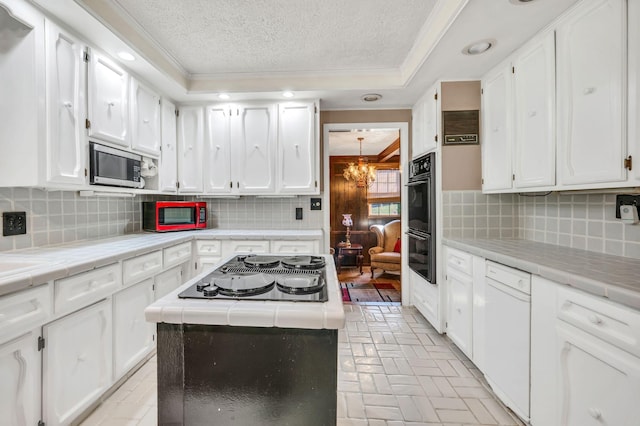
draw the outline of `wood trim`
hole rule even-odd
[[[377,161],[381,163],[385,162],[390,161],[397,155],[396,152],[398,152],[400,148],[400,139],[399,137],[383,150],[378,156]]]

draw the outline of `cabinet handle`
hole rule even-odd
[[[257,145],[254,145],[254,149],[259,149],[259,145],[255,144]]]
[[[147,119],[143,119],[143,123],[148,124],[149,122],[149,120]]]
[[[89,282],[89,287],[90,289],[94,289],[98,284],[98,282],[94,280],[93,280]]]
[[[601,318],[596,315],[592,314],[593,315],[589,315],[589,321],[594,324],[596,325],[600,325],[604,322],[603,321]]]
[[[594,93],[595,91],[595,87],[588,87],[584,89],[583,92],[584,95],[588,95]]]
[[[537,111],[530,111],[528,115],[530,116],[528,117],[535,117],[537,115]]]
[[[598,420],[602,418],[602,414],[600,410],[595,408],[589,408],[588,411],[589,413],[593,418]]]
[[[109,102],[107,102],[107,104],[109,107],[113,107],[115,106],[115,102],[111,101]]]
[[[458,308],[456,309],[459,314],[461,314],[462,313],[461,308]]]
[[[500,129],[500,128],[496,126],[497,127],[495,127],[492,129],[494,133],[497,133]]]
[[[67,101],[68,102],[64,102],[63,105],[64,106],[67,108],[71,108],[72,107],[72,103]]]
[[[81,354],[77,356],[77,361],[82,362],[84,362],[86,359],[86,354]]]
[[[221,148],[220,145],[216,145],[216,150],[219,150]]]
[[[300,149],[299,148],[299,144],[296,144],[294,145],[296,150]]]

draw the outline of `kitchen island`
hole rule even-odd
[[[186,298],[179,298],[180,294],[202,282],[208,271],[193,279],[145,309],[146,320],[157,323],[158,385],[158,424],[198,424],[335,425],[337,404],[337,358],[338,330],[344,326],[345,319],[336,271],[330,254],[316,257],[324,260],[326,301],[316,303],[307,301]]]

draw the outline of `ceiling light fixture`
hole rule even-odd
[[[343,177],[348,181],[353,181],[356,185],[357,188],[368,188],[373,184],[376,178],[376,167],[368,164],[368,160],[366,157],[362,157],[362,145],[363,137],[357,137],[360,145],[360,154],[358,158],[358,164],[351,162],[348,165],[343,171]]]
[[[372,93],[368,94],[366,94],[361,96],[361,100],[365,102],[375,102],[381,99],[383,95]]]
[[[222,100],[226,100],[230,99],[230,95],[229,95],[225,93],[220,93],[218,96],[218,98]]]
[[[493,40],[480,40],[482,41],[475,42],[465,47],[461,52],[467,55],[476,55],[481,54],[487,51],[494,46],[496,42]]]
[[[286,91],[282,93],[282,96],[286,98],[290,98],[294,97],[294,93],[290,91]]]
[[[117,54],[119,58],[125,61],[133,61],[135,60],[135,56],[128,52],[122,51]]]
[[[535,1],[533,0],[509,0],[509,2],[515,5],[521,5],[529,3]]]

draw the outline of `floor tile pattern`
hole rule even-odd
[[[444,336],[438,334],[415,308],[392,305],[371,305],[345,304],[346,326],[339,333],[338,426],[399,426],[522,425],[493,395],[477,368]],[[118,389],[83,422],[82,426],[156,425],[157,421],[156,361],[155,356]]]

